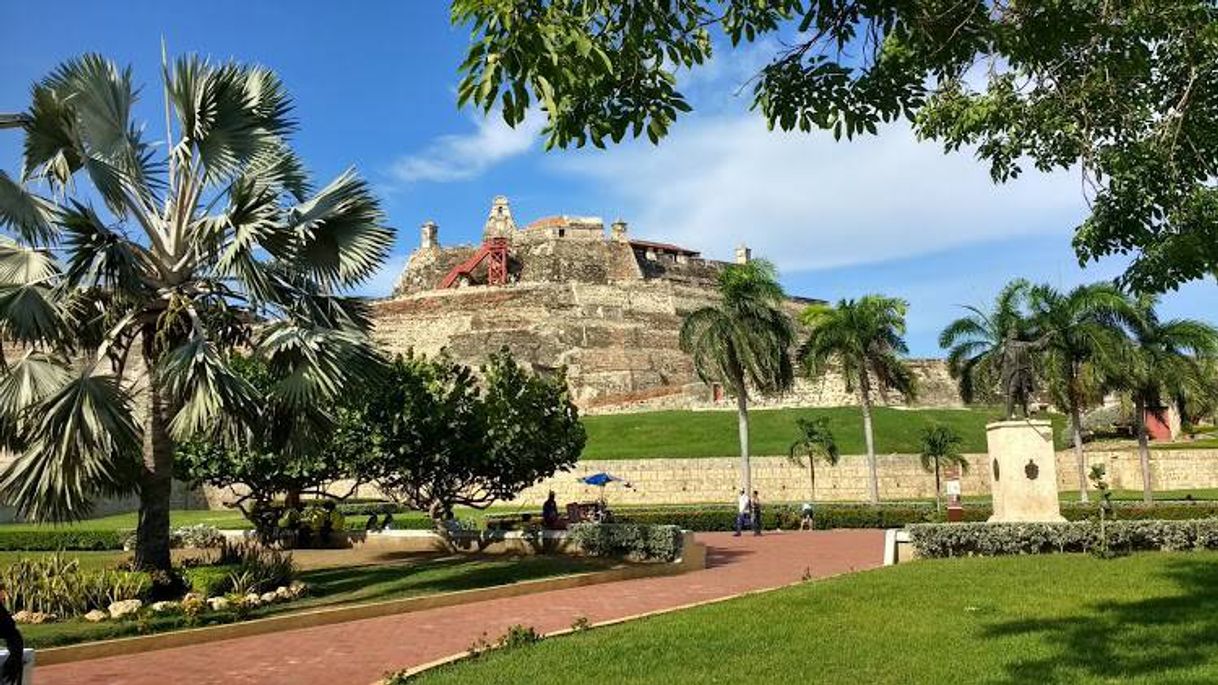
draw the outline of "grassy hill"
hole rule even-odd
[[[583,420],[589,438],[583,454],[584,459],[608,459],[734,456],[738,454],[737,419],[735,411],[661,411],[656,412],[587,416]],[[1001,416],[1000,409],[985,407],[965,409],[907,409],[879,408],[874,410],[876,448],[878,453],[917,453],[921,430],[927,425],[936,422],[952,426],[964,439],[963,452],[985,452],[985,424]],[[796,436],[795,419],[799,417],[827,417],[842,454],[860,454],[865,452],[860,408],[852,407],[756,410],[750,412],[750,451],[755,455],[785,455]],[[1063,447],[1064,416],[1052,415],[1059,448]]]

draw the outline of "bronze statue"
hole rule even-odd
[[[1018,340],[1016,332],[1013,328],[1004,339],[1001,371],[1002,385],[1006,403],[1006,419],[1016,419],[1015,409],[1017,405],[1021,409],[1024,418],[1028,418],[1028,405],[1036,390],[1036,376],[1033,355],[1043,349],[1048,343],[1048,336],[1043,336],[1036,341]]]

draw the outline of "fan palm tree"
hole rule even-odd
[[[811,376],[822,375],[831,364],[839,367],[846,382],[848,392],[857,391],[862,414],[869,473],[869,497],[872,502],[880,501],[872,419],[873,392],[895,390],[910,398],[916,394],[915,380],[903,357],[907,352],[904,336],[907,304],[904,300],[877,295],[867,295],[857,300],[842,300],[834,307],[822,304],[809,306],[801,315],[801,321],[808,329],[808,335],[797,354],[806,372]]]
[[[839,450],[826,418],[820,417],[814,419],[796,418],[796,424],[800,436],[789,448],[788,458],[791,463],[799,467],[803,467],[803,458],[807,457],[807,465],[810,481],[810,501],[814,503],[816,499],[816,480],[815,463],[819,460],[830,466],[836,466],[840,459]]]
[[[922,468],[927,472],[934,474],[935,482],[936,512],[940,512],[942,508],[941,497],[941,474],[943,469],[955,466],[965,473],[969,467],[968,460],[958,451],[963,439],[950,427],[940,424],[932,424],[924,428],[920,441],[920,459]]]
[[[1143,295],[1136,301],[1136,315],[1128,323],[1130,337],[1112,374],[1110,387],[1128,392],[1134,404],[1134,415],[1143,485],[1143,500],[1150,503],[1153,496],[1145,412],[1162,407],[1165,401],[1177,401],[1194,392],[1205,390],[1204,385],[1214,382],[1207,372],[1207,364],[1218,355],[1218,329],[1200,321],[1188,319],[1161,320],[1155,310],[1158,298]]]
[[[957,381],[961,399],[966,403],[976,401],[979,389],[983,397],[989,396],[997,386],[1000,377],[1005,344],[1011,335],[1018,340],[1029,340],[1031,324],[1026,313],[1027,294],[1032,284],[1022,278],[1010,282],[1000,291],[991,310],[987,311],[971,306],[963,306],[970,313],[950,323],[940,334],[939,343],[941,349],[949,350],[947,359],[949,372]]]
[[[381,264],[394,237],[366,183],[349,170],[315,190],[289,144],[292,102],[279,79],[265,68],[185,57],[163,67],[164,142],[154,146],[131,116],[138,96],[131,72],[96,54],[67,61],[33,87],[31,108],[23,115],[24,165],[19,178],[0,172],[0,225],[8,234],[0,244],[0,334],[21,351],[0,375],[0,421],[4,446],[21,455],[0,474],[0,491],[24,515],[41,521],[83,517],[96,494],[133,491],[140,496],[135,561],[142,568],[169,569],[169,510],[175,443],[201,437],[237,442],[250,433],[251,421],[270,400],[289,408],[331,407],[346,382],[375,358],[366,333],[370,323],[364,302],[338,294],[370,277]],[[237,347],[260,357],[281,378],[264,397],[229,364]]]
[[[1132,305],[1128,297],[1109,283],[1079,285],[1065,294],[1044,283],[1029,289],[1028,298],[1033,325],[1043,344],[1039,353],[1048,387],[1057,405],[1068,412],[1081,501],[1089,502],[1087,470],[1082,437],[1082,413],[1085,408],[1099,399],[1100,389],[1097,379],[1102,377],[1100,370],[1118,351],[1122,337],[1121,324],[1133,315]]]
[[[693,311],[685,317],[679,335],[680,349],[691,356],[697,374],[706,384],[719,383],[736,399],[741,460],[741,485],[745,492],[752,492],[749,453],[749,429],[748,406],[750,390],[765,395],[784,392],[791,387],[794,375],[789,353],[794,341],[793,326],[788,316],[780,308],[784,295],[772,264],[764,260],[754,260],[741,264],[728,265],[718,274],[719,303]]]

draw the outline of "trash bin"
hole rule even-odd
[[[26,648],[23,652],[23,676],[22,685],[30,685],[34,682],[33,677],[35,654],[34,650],[30,648]],[[9,657],[9,653],[7,649],[0,648],[0,664]]]

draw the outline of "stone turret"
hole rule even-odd
[[[420,249],[425,250],[431,250],[440,248],[438,237],[438,226],[434,221],[428,220],[421,225],[420,244]]]
[[[483,241],[498,237],[511,238],[516,231],[517,227],[512,216],[509,202],[507,197],[501,195],[494,198],[483,232]]]
[[[742,243],[735,248],[735,262],[738,264],[747,264],[751,259],[751,249]]]
[[[615,220],[611,226],[611,237],[614,242],[628,242],[628,227],[626,222],[621,219]]]

